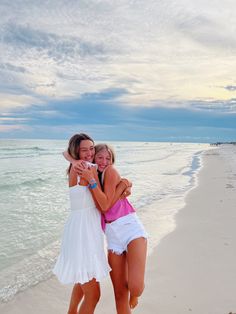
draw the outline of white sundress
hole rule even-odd
[[[83,186],[77,185],[69,188],[71,212],[65,225],[62,240],[60,253],[54,268],[53,272],[57,277],[61,283],[65,284],[86,283],[94,278],[99,282],[109,274],[110,268],[107,259],[104,246],[104,235],[101,226],[101,215],[96,207],[90,191],[87,186]]]

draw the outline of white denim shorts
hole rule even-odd
[[[137,213],[132,213],[125,216],[119,218],[113,222],[106,224],[105,232],[107,241],[107,245],[108,249],[115,253],[119,255],[126,251],[127,251],[127,247],[130,242],[135,239],[142,237],[147,239],[147,234],[145,230],[143,225],[136,214]]]

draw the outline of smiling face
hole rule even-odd
[[[95,154],[95,162],[98,166],[98,170],[101,172],[103,172],[106,167],[112,164],[112,158],[111,154],[108,150],[104,149]]]
[[[82,140],[80,143],[78,150],[79,150],[79,158],[82,160],[90,162],[93,162],[95,152],[94,143],[92,141],[88,140]]]

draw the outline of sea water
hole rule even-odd
[[[68,186],[66,171],[68,164],[61,154],[67,147],[67,141],[57,140],[0,140],[0,278],[0,302],[6,302],[13,298],[15,294],[51,277],[54,264],[60,248],[60,241],[64,224],[69,213]],[[175,225],[174,217],[177,211],[184,206],[184,195],[197,184],[196,175],[202,164],[201,159],[202,153],[211,147],[207,144],[171,143],[139,142],[111,142],[116,154],[116,166],[122,177],[126,177],[133,182],[132,194],[129,198],[146,228],[149,235],[149,254],[163,237],[174,229]]]

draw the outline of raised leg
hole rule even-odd
[[[109,251],[108,256],[109,263],[112,270],[110,273],[111,278],[113,285],[114,292],[117,312],[117,314],[130,314],[131,312],[129,304],[128,278],[127,273],[127,267],[126,254],[124,253],[120,255],[118,255]]]
[[[130,298],[129,303],[131,308],[134,308],[138,303],[138,298],[142,293],[144,289],[144,285],[145,267],[146,263],[147,245],[147,241],[146,239],[142,237],[134,240],[129,243],[127,252],[128,274],[128,288],[130,292]]]

